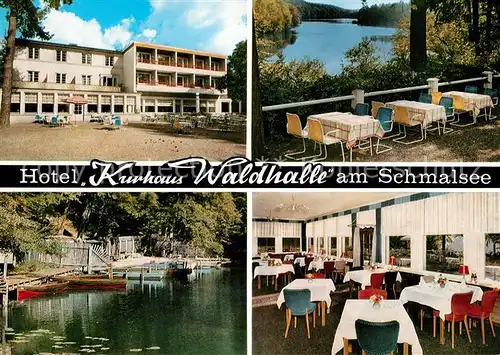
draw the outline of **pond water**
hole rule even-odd
[[[302,59],[306,57],[322,60],[328,73],[333,74],[337,73],[341,71],[341,65],[345,52],[355,46],[365,38],[374,40],[378,50],[377,54],[384,61],[390,58],[392,50],[391,36],[397,32],[395,28],[364,26],[359,26],[352,23],[352,20],[345,21],[327,22],[304,22],[298,27],[291,32],[285,35],[282,51],[286,59]]]
[[[211,269],[196,271],[183,281],[172,279],[156,282],[127,284],[127,291],[73,292],[27,300],[19,307],[9,309],[8,326],[15,335],[10,335],[6,338],[12,347],[12,354],[37,354],[42,353],[67,354],[88,353],[120,355],[137,352],[151,354],[246,354],[246,291],[244,271]]]

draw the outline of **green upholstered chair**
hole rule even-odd
[[[466,86],[465,88],[465,92],[472,93],[478,93],[478,87],[476,86]]]
[[[285,339],[288,335],[288,333],[291,323],[292,315],[294,318],[294,328],[296,328],[297,316],[305,316],[306,322],[306,326],[308,338],[310,338],[309,315],[312,314],[313,316],[313,327],[315,327],[316,309],[316,303],[310,301],[311,294],[309,289],[305,289],[299,290],[283,289],[284,294],[286,309],[286,322]]]
[[[432,95],[427,93],[420,93],[419,99],[418,101],[422,103],[426,103],[431,104],[432,102]]]
[[[363,352],[363,355],[384,355],[391,354],[397,349],[397,345],[399,334],[399,322],[395,321],[383,322],[371,322],[359,319],[355,323],[356,334],[358,342]]]
[[[366,103],[357,103],[354,110],[354,115],[361,116],[368,116],[369,114],[369,105]]]

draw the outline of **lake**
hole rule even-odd
[[[391,58],[392,44],[388,39],[397,32],[395,28],[360,26],[352,24],[352,20],[335,22],[303,22],[299,27],[295,28],[287,40],[288,44],[283,49],[283,53],[286,59],[302,59],[307,57],[321,60],[325,65],[327,72],[333,74],[337,73],[341,71],[341,63],[344,58],[344,53],[356,45],[365,38],[373,38],[378,49],[377,53],[383,61]]]
[[[137,352],[151,354],[246,354],[246,275],[244,271],[211,269],[195,271],[184,281],[173,279],[142,284],[136,283],[127,283],[127,291],[73,292],[27,300],[21,306],[9,309],[8,316],[8,327],[13,329],[17,336],[11,335],[7,337],[12,347],[12,354],[28,354],[51,353],[57,354],[90,353],[103,353],[120,355]]]

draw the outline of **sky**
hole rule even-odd
[[[306,1],[315,3],[328,4],[334,5],[337,6],[348,9],[357,9],[361,8],[362,2],[361,0],[306,0]],[[398,3],[402,1],[400,0],[368,0],[367,3],[370,6],[375,4],[390,3]],[[408,0],[404,0],[404,2],[408,2]]]
[[[77,44],[83,46],[111,49],[123,49],[133,40],[150,42],[171,46],[208,51],[223,54],[231,54],[237,42],[247,39],[247,4],[245,0],[73,0],[73,4],[61,7],[59,11],[52,10],[43,21],[46,30],[53,35],[52,42]],[[3,10],[1,14],[0,30],[5,36],[7,25]]]

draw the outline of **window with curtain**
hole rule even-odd
[[[310,248],[314,253],[314,239],[312,236],[310,239],[309,237],[309,242],[308,249]]]
[[[372,246],[374,229],[372,228],[361,228],[360,231],[360,236],[362,244],[363,252],[363,259],[369,263],[370,263],[372,254]]]
[[[388,265],[390,262],[390,257],[393,256],[395,257],[395,265],[407,267],[411,267],[411,242],[409,236],[388,236],[389,244],[389,251],[386,262]]]
[[[258,253],[262,253],[275,252],[275,238],[258,238],[257,242],[258,252]]]
[[[282,247],[283,252],[299,252],[301,251],[300,244],[300,238],[285,238],[287,237],[283,238]]]
[[[463,261],[463,235],[426,235],[426,265],[425,270],[451,274],[459,274],[459,266]]]
[[[500,233],[491,233],[485,235],[485,277],[494,280],[500,281]]]
[[[334,255],[333,256],[337,255],[337,238],[335,237],[331,237],[330,240],[330,255]]]
[[[353,247],[352,238],[350,237],[345,237],[345,249],[344,251],[345,255],[343,255],[347,258],[353,258]]]

